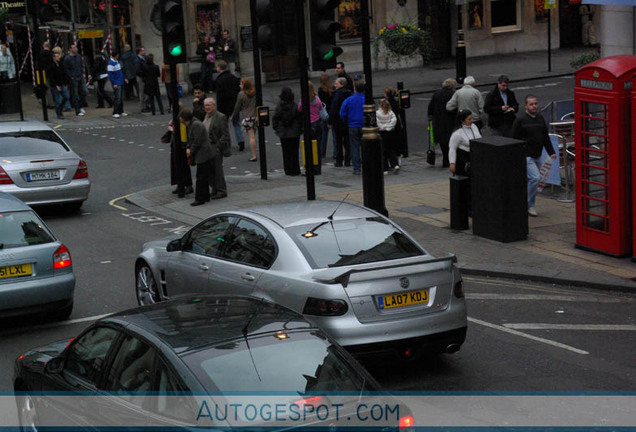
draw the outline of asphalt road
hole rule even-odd
[[[470,320],[467,341],[459,353],[423,358],[403,365],[385,358],[366,364],[384,386],[393,390],[630,390],[635,387],[632,347],[636,345],[636,322],[633,297],[615,293],[586,291],[576,287],[568,288],[485,279],[466,279],[466,287]],[[16,357],[27,349],[60,339],[74,336],[98,316],[135,306],[133,261],[143,242],[187,229],[181,224],[144,211],[124,203],[122,198],[132,192],[165,184],[169,181],[169,148],[159,141],[169,117],[156,116],[152,123],[59,129],[62,135],[87,161],[93,185],[90,198],[78,213],[69,213],[56,208],[39,209],[47,224],[70,249],[77,278],[75,309],[69,322],[47,322],[45,317],[25,317],[0,321],[0,390],[11,390],[12,364]],[[536,93],[542,106],[548,100],[571,99],[573,78],[558,78],[543,82],[517,83],[517,96],[520,101],[526,93]],[[430,95],[416,95],[407,116],[411,152],[423,152],[426,148],[426,110]],[[238,180],[241,176],[259,176],[259,164],[247,162],[248,154],[244,151],[224,160],[226,175]],[[267,132],[268,170],[282,170],[281,151],[270,128]]]

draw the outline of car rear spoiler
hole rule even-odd
[[[423,259],[420,256],[415,259],[409,258],[398,263],[383,264],[372,263],[353,269],[346,267],[338,267],[319,270],[311,273],[310,275],[312,279],[322,283],[333,284],[340,283],[344,288],[348,287],[350,276],[354,273],[382,270],[400,267],[427,264],[431,264],[445,262],[456,263],[457,259],[455,255],[449,253],[446,257]]]

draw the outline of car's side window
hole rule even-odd
[[[271,235],[262,228],[249,220],[241,219],[232,230],[226,240],[227,245],[222,257],[235,261],[259,267],[267,268],[271,266],[276,254],[276,247]]]
[[[109,327],[97,327],[83,335],[70,346],[66,361],[65,371],[95,385],[101,374],[104,366],[105,359],[112,344],[119,334],[116,330]]]
[[[159,361],[156,376],[156,388],[153,390],[157,392],[155,411],[161,415],[172,418],[181,419],[188,419],[192,414],[191,398],[185,393],[187,390],[175,376],[163,361]]]
[[[190,233],[183,247],[183,250],[199,254],[211,256],[218,256],[225,243],[225,235],[235,218],[230,216],[218,216],[205,221],[194,228]]]
[[[105,390],[128,392],[143,392],[151,390],[153,364],[155,356],[155,350],[150,346],[141,340],[130,335],[125,335],[111,366],[105,385]],[[135,394],[129,401],[142,406],[144,396]]]

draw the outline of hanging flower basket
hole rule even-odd
[[[424,57],[426,62],[430,58],[431,42],[430,34],[426,31],[416,27],[418,26],[395,23],[384,27],[379,31],[375,41],[376,47],[376,54],[379,48],[377,44],[381,41],[384,45],[389,53],[398,56],[409,56],[414,54],[418,51]]]

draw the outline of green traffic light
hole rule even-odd
[[[169,52],[171,56],[176,57],[180,56],[182,54],[183,50],[183,49],[182,45],[178,44],[175,45],[170,47],[170,51]]]
[[[335,57],[334,53],[335,54],[333,49],[331,50],[330,50],[323,56],[323,60],[330,60]]]

